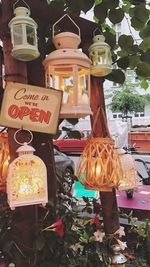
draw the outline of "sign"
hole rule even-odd
[[[52,134],[56,134],[59,116],[61,105],[62,95],[62,91],[53,89],[48,89],[31,85],[12,82],[7,82],[6,87],[4,91],[3,101],[0,116],[0,125],[13,128],[25,128],[37,132],[42,132]]]

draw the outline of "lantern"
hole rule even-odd
[[[105,76],[109,74],[112,70],[112,62],[111,57],[110,46],[106,43],[105,42],[105,37],[102,35],[95,35],[95,33],[97,29],[95,29],[94,33],[93,42],[94,42],[89,48],[89,56],[92,62],[91,71],[91,75],[98,77]]]
[[[125,267],[125,263],[127,262],[127,258],[121,253],[121,248],[119,244],[115,244],[111,246],[111,247],[113,254],[111,258],[111,265],[110,263],[109,267]]]
[[[13,47],[12,50],[12,56],[18,60],[23,61],[30,61],[36,59],[39,55],[39,53],[37,45],[37,25],[35,21],[30,17],[30,9],[27,4],[23,1],[28,8],[24,7],[18,7],[14,9],[14,12],[15,16],[9,23],[9,25],[11,33],[11,39]],[[15,8],[15,5],[20,1],[17,1],[14,6]]]
[[[35,150],[34,148],[26,143],[17,149],[19,156],[9,165],[7,181],[7,186],[8,202],[12,210],[16,207],[36,204],[41,204],[45,205],[48,201],[47,186],[47,174],[46,167],[43,161],[38,157],[32,154]],[[16,136],[15,139],[16,141]]]
[[[8,170],[9,160],[10,156],[9,158],[9,148],[8,144],[7,133],[3,133],[5,132],[1,133],[0,138],[0,191],[5,191],[6,187],[6,179]]]
[[[56,22],[53,26],[53,42],[57,50],[50,53],[43,62],[45,70],[46,80],[46,87],[52,87],[63,91],[63,101],[61,110],[60,117],[65,118],[77,118],[84,117],[91,114],[91,109],[89,105],[90,85],[90,67],[91,61],[83,52],[78,49],[78,46],[81,40],[80,35],[80,30],[76,23],[66,14]],[[68,17],[71,22],[75,25],[78,30],[78,35],[74,33],[70,32],[62,32],[56,35],[54,35],[55,26],[66,16]]]
[[[94,138],[92,137],[89,141],[85,147],[81,156],[80,156],[77,168],[77,176],[80,182],[84,185],[86,189],[90,189],[100,191],[112,191],[112,188],[117,187],[120,176],[122,172],[120,163],[119,158],[114,148],[114,142],[109,137],[103,138],[98,138],[100,137]]]
[[[126,152],[124,149],[117,149],[117,152],[119,156],[121,164],[122,170],[123,175],[120,178],[119,185],[118,189],[123,191],[124,190],[136,189],[138,185],[137,180],[138,182],[138,177],[136,169],[136,167],[134,159],[132,155],[127,153]]]

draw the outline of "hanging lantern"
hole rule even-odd
[[[120,178],[118,189],[124,191],[122,190],[136,189],[138,185],[138,177],[136,169],[136,167],[134,159],[132,155],[127,153],[126,152],[124,149],[117,149],[117,152],[119,156],[121,164],[122,170],[123,175]]]
[[[111,57],[110,46],[106,43],[105,42],[105,37],[102,35],[95,35],[95,33],[97,30],[96,28],[94,32],[93,42],[94,42],[89,48],[89,56],[92,62],[91,69],[91,75],[98,77],[105,76],[109,74],[112,70],[112,62]]]
[[[6,180],[8,169],[10,157],[9,156],[9,149],[8,142],[7,133],[1,133],[0,138],[0,190],[1,192],[5,192],[6,188]]]
[[[100,191],[112,191],[112,188],[117,187],[120,176],[122,172],[120,163],[119,158],[114,148],[114,142],[109,138],[108,137],[104,138],[94,138],[92,137],[89,141],[85,147],[81,156],[80,156],[77,168],[77,176],[80,182],[84,185],[86,189],[90,189]]]
[[[63,102],[60,114],[60,117],[65,118],[77,118],[84,117],[91,114],[91,109],[89,104],[90,86],[90,66],[91,62],[89,58],[82,52],[77,48],[81,41],[80,34],[80,30],[76,23],[66,14],[56,22],[53,26],[53,42],[57,50],[50,53],[43,62],[45,70],[46,80],[46,87],[52,87],[63,91]],[[78,30],[78,35],[70,32],[64,32],[54,35],[55,27],[62,19],[67,16],[71,22],[75,25]]]
[[[125,263],[127,262],[127,258],[121,253],[121,248],[119,244],[115,244],[111,246],[111,247],[113,254],[111,258],[111,262],[109,266],[107,267],[125,267]]]
[[[15,5],[20,1],[17,1],[14,5],[14,12],[15,16],[9,23],[9,25],[11,33],[11,39],[13,47],[12,50],[12,56],[18,60],[23,61],[30,61],[35,59],[39,57],[39,53],[37,43],[37,25],[35,21],[30,17],[30,9],[26,2],[22,0],[24,4],[28,7],[19,7],[15,8]]]
[[[34,148],[26,143],[17,149],[19,155],[9,166],[7,181],[7,186],[8,202],[11,209],[14,209],[15,207],[22,206],[38,204],[46,204],[48,200],[47,187],[47,174],[46,167],[43,161],[38,157],[32,154],[35,150]],[[15,139],[17,143],[21,144],[16,139],[16,135],[19,130],[15,134]],[[31,135],[32,136],[31,132],[29,131]]]

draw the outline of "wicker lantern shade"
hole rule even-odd
[[[122,173],[119,157],[115,149],[114,148],[114,143],[112,139],[108,137],[104,138],[99,137],[95,138],[92,137],[84,148],[83,153],[80,158],[78,163],[77,172],[77,176],[80,182],[84,185],[86,189],[90,189],[100,191],[112,191],[112,188],[116,188],[118,185],[119,179]]]
[[[138,177],[136,169],[135,162],[133,156],[127,153],[126,152],[124,149],[117,149],[117,152],[119,156],[121,164],[123,174],[120,178],[118,189],[124,191],[122,190],[136,189],[138,185]]]
[[[6,192],[6,180],[7,174],[9,163],[9,149],[8,142],[7,133],[1,133],[0,138],[0,191],[4,192],[5,190]]]

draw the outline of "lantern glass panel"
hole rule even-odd
[[[32,201],[30,200],[37,198],[41,198],[45,196],[45,182],[43,179],[43,164],[38,158],[32,157],[27,157],[29,158],[23,157],[19,157],[21,158],[18,158],[13,167],[12,178],[12,189],[11,193],[12,197],[12,201],[17,202],[15,201],[28,200]]]
[[[26,29],[27,39],[27,43],[31,45],[36,45],[36,41],[35,43],[36,37],[35,32],[35,28],[30,25],[26,25]]]
[[[23,41],[23,28],[21,24],[15,24],[17,25],[13,25],[13,35],[14,45],[22,45]]]
[[[78,102],[80,104],[89,104],[88,91],[88,71],[84,69],[80,69],[82,70],[79,70],[78,75],[78,91],[79,89],[78,97],[79,95]]]

